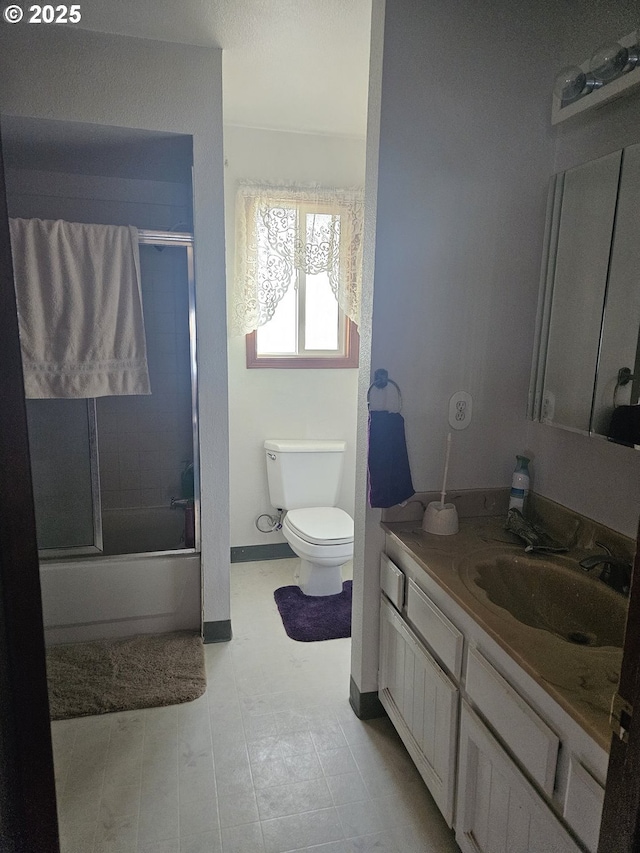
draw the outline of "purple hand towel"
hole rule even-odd
[[[634,446],[640,444],[640,406],[636,405],[621,405],[614,409],[611,418],[608,436],[609,440],[625,444],[628,446]]]
[[[393,506],[406,500],[415,493],[412,482],[406,445],[404,419],[399,413],[384,411],[370,411],[369,416],[369,444],[368,459],[369,481],[369,506],[384,508]]]

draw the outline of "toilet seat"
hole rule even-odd
[[[353,519],[342,509],[335,507],[309,507],[291,510],[286,514],[284,523],[297,537],[312,545],[344,545],[353,543],[354,533],[354,526]]]

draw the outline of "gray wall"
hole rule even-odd
[[[465,432],[454,434],[449,481],[453,489],[508,485],[516,453],[527,449],[533,457],[534,489],[628,535],[634,535],[640,509],[640,453],[526,421],[525,417],[538,289],[545,200],[549,178],[555,172],[639,140],[639,93],[553,128],[550,122],[552,80],[560,67],[584,60],[607,37],[619,38],[638,26],[636,4],[575,3],[530,3],[493,0],[452,4],[439,0],[379,0],[373,19],[386,5],[381,99],[379,157],[374,140],[369,140],[370,165],[379,167],[371,369],[385,367],[402,387],[410,458],[416,489],[437,490],[440,485],[447,425],[447,400],[456,389],[468,390],[474,397],[473,422]],[[377,689],[378,554],[381,541],[378,512],[370,511],[356,523],[366,528],[364,549],[355,553],[354,570],[355,607],[352,675],[363,693]],[[361,423],[359,460],[367,453]],[[360,472],[357,490],[362,493],[365,476]]]
[[[199,400],[201,455],[203,604],[205,621],[229,620],[228,430],[224,238],[221,54],[220,50],[98,34],[62,27],[5,27],[0,28],[0,111],[9,114],[185,134],[193,136],[195,258],[197,287],[200,391]]]
[[[385,367],[402,388],[410,460],[416,490],[440,488],[446,439],[448,399],[458,389],[474,395],[473,421],[467,430],[454,435],[449,476],[449,487],[457,489],[506,485],[524,440],[525,414],[537,295],[547,182],[553,166],[554,138],[550,125],[550,68],[556,69],[555,22],[540,16],[540,4],[502,1],[449,3],[444,0],[387,0],[384,32],[371,368]],[[354,590],[363,589],[363,601],[354,608],[353,677],[362,693],[377,690],[377,646],[379,513],[368,512],[364,553],[355,552]]]

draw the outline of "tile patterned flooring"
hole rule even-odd
[[[348,705],[350,639],[301,644],[286,637],[272,595],[274,589],[292,582],[294,559],[232,565],[232,642],[205,646],[209,689],[203,697],[189,704],[56,722],[52,725],[63,853],[375,853],[454,853],[459,850],[388,719],[360,722]]]

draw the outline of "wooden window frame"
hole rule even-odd
[[[246,368],[251,369],[259,368],[274,369],[340,369],[359,368],[359,336],[356,324],[340,310],[339,317],[339,325],[343,338],[344,352],[328,351],[326,355],[316,351],[305,351],[291,354],[283,353],[258,354],[257,345],[257,331],[246,334]],[[331,215],[335,215],[335,211],[323,203],[294,203],[298,219],[314,212]],[[306,301],[306,295],[298,306],[298,340],[304,340],[304,332]],[[296,273],[297,279],[297,287],[306,294],[306,274],[299,269]]]
[[[257,337],[256,330],[246,335],[246,365],[248,369],[260,368],[275,369],[334,369],[359,368],[359,335],[356,324],[345,316],[345,355],[312,356],[295,354],[291,355],[258,355],[257,348]]]

